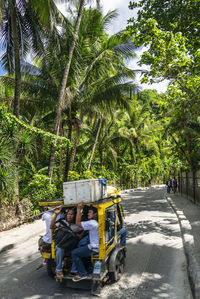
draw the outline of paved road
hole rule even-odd
[[[164,197],[164,189],[157,187],[144,190],[128,190],[123,192],[123,203],[126,219],[127,227],[129,231],[127,243],[128,250],[125,273],[119,282],[113,285],[105,285],[101,294],[101,298],[115,299],[122,298],[149,299],[158,298],[188,299],[192,298],[188,281],[186,269],[186,264],[181,235],[179,225],[176,217],[168,203]],[[33,299],[52,298],[91,298],[90,293],[86,290],[68,289],[65,285],[59,284],[48,277],[44,268],[37,270],[37,268],[40,264],[40,256],[37,251],[37,237],[35,236],[25,242],[19,243],[12,248],[0,254],[0,298],[4,299],[15,298],[29,298]],[[12,231],[8,231],[8,237],[13,236]]]

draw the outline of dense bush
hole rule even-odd
[[[39,204],[39,202],[43,201],[47,201],[55,199],[57,190],[55,185],[54,184],[50,184],[49,181],[50,180],[48,176],[37,174],[35,174],[32,179],[28,184],[24,191],[23,196],[29,199],[32,204],[34,209],[38,208]]]

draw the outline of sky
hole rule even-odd
[[[128,8],[130,0],[100,0],[103,11],[103,14],[106,14],[108,11],[116,9],[118,13],[118,17],[114,20],[108,29],[108,34],[113,34],[125,28],[127,24],[127,20],[134,16],[136,16],[137,12],[136,10],[131,10]],[[147,88],[151,89],[155,89],[159,92],[165,92],[167,88],[167,82],[166,80],[162,82],[161,83],[148,85],[149,84],[142,84],[140,83],[141,75],[138,73],[136,76],[136,83],[140,85],[142,89],[146,89]],[[130,61],[127,66],[132,69],[147,69],[147,66],[139,67],[137,64],[139,58],[142,52],[144,52],[145,48],[140,49],[136,50],[136,53],[138,58]],[[64,13],[66,5],[61,4],[63,5],[58,5],[59,9]],[[0,65],[0,76],[4,74],[5,72]],[[0,47],[0,57],[2,53],[2,50]],[[94,0],[93,3],[95,2]]]
[[[136,9],[132,10],[128,8],[130,0],[101,0],[101,4],[103,9],[103,13],[105,14],[110,10],[112,10],[117,9],[117,10],[119,14],[117,18],[113,23],[111,27],[109,28],[108,33],[111,34],[115,33],[123,29],[127,26],[127,20],[128,20],[132,17],[136,17],[137,13]],[[165,79],[163,82],[152,84],[140,84],[141,76],[139,73],[136,76],[136,80],[139,85],[140,85],[142,89],[156,89],[159,93],[161,92],[165,92],[167,88],[167,83],[168,83]],[[150,69],[146,66],[138,67],[137,63],[140,56],[146,49],[145,48],[141,48],[137,50],[136,49],[137,59],[132,60],[128,63],[128,67],[132,69]]]
[[[102,7],[104,16],[108,11],[113,10],[117,10],[118,14],[118,17],[114,20],[112,22],[110,26],[107,30],[108,34],[112,35],[113,34],[123,29],[128,25],[127,20],[129,20],[132,16],[136,17],[137,13],[136,9],[132,10],[128,8],[130,0],[100,0],[100,3]],[[142,89],[156,89],[159,93],[161,92],[165,92],[167,88],[167,82],[166,80],[162,82],[153,84],[141,84],[140,82],[141,78],[141,74],[137,73],[136,76],[136,82],[141,88]],[[135,53],[136,51],[137,58],[135,59],[130,61],[127,65],[129,68],[137,70],[142,69],[150,69],[146,66],[139,67],[137,63],[141,54],[146,50],[145,48],[136,49]],[[63,5],[58,5],[59,8],[62,12],[64,14],[66,4],[61,4]],[[95,3],[95,1],[92,2]]]

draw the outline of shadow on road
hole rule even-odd
[[[125,220],[132,216],[132,221],[129,221],[125,224],[128,230],[128,234],[127,238],[130,239],[142,235],[152,233],[158,233],[170,238],[176,237],[180,236],[180,230],[174,227],[178,223],[176,215],[174,214],[166,199],[160,197],[161,193],[157,194],[149,190],[144,193],[144,191],[138,191],[125,193],[122,194],[123,202],[122,201],[125,216]],[[144,221],[140,219],[144,217]],[[146,220],[146,215],[148,216]],[[138,216],[141,214],[141,217]],[[163,193],[164,196],[164,190]]]
[[[10,243],[12,244],[9,244],[5,246],[0,250],[0,254],[4,252],[13,248],[14,248],[14,244]]]
[[[183,255],[183,251],[181,247],[177,246],[176,240],[180,237],[180,232],[177,228],[177,220],[167,202],[154,192],[140,190],[142,191],[133,191],[123,194],[124,204],[124,211],[127,218],[133,217],[134,221],[127,222],[128,233],[127,242],[128,251],[126,261],[125,272],[119,282],[114,284],[105,285],[102,291],[101,298],[112,299],[128,299],[173,298],[182,299],[191,297],[174,297],[174,291],[177,287],[174,273],[169,271],[174,263],[175,266],[177,262],[176,257]],[[36,270],[42,260],[37,258],[19,270],[15,271],[6,285],[1,286],[1,299],[26,298],[48,299],[51,298],[82,298],[93,298],[89,290],[82,290],[67,288],[65,283],[61,284],[57,283],[54,279],[49,278],[44,267],[42,269]],[[158,243],[154,245],[154,239],[151,240],[151,235],[156,236],[162,236],[166,241],[165,245]],[[148,217],[144,218],[140,217],[140,213],[145,213]],[[148,237],[145,243],[142,239],[143,236]]]

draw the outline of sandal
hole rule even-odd
[[[56,271],[56,277],[59,278],[63,278],[64,276],[62,272],[60,271]]]
[[[87,279],[88,276],[87,275],[83,276],[77,275],[75,277],[74,276],[72,280],[75,282],[77,282],[84,279]]]

